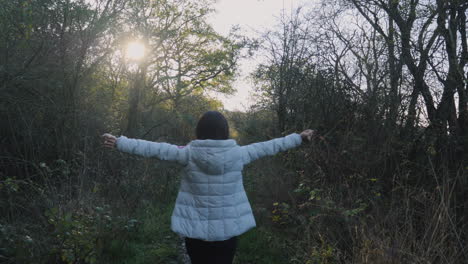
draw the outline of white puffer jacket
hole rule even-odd
[[[172,216],[171,227],[173,231],[183,236],[208,241],[221,241],[242,234],[256,225],[250,204],[243,187],[242,172],[243,167],[250,162],[267,155],[272,155],[300,145],[302,141],[300,134],[292,134],[285,137],[279,138],[264,142],[239,147],[235,140],[195,140],[191,142],[184,148],[165,143],[159,143],[135,139],[129,139],[124,136],[119,137],[117,141],[117,148],[122,151],[147,157],[156,157],[162,160],[175,160],[185,166],[175,207]]]

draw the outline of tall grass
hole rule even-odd
[[[463,220],[465,201],[460,195],[466,183],[466,170],[461,166],[457,169],[447,167],[436,169],[433,156],[425,153],[426,163],[418,163],[419,170],[401,169],[394,170],[391,181],[391,187],[387,192],[383,185],[387,183],[383,178],[389,176],[384,173],[369,175],[364,171],[355,171],[345,174],[347,162],[330,174],[329,170],[315,157],[327,155],[319,149],[311,153],[306,147],[278,157],[267,159],[248,168],[246,180],[250,199],[254,204],[254,210],[262,228],[278,237],[281,250],[287,257],[289,263],[463,263],[467,260],[466,229],[467,225]],[[414,181],[419,178],[426,181]],[[337,171],[344,174],[337,175]],[[404,163],[399,166],[408,166]]]

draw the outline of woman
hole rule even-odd
[[[284,137],[240,147],[235,140],[229,138],[229,129],[228,122],[221,113],[214,111],[209,111],[202,116],[196,127],[196,140],[191,141],[186,147],[180,147],[165,143],[159,143],[135,139],[129,139],[124,136],[118,138],[109,134],[104,134],[104,146],[112,148],[117,147],[117,150],[147,157],[156,157],[162,160],[172,160],[184,165],[184,171],[174,210],[171,219],[171,230],[185,237],[187,251],[193,264],[201,263],[206,264],[213,263],[217,264],[232,263],[236,248],[237,236],[256,226],[253,214],[243,186],[242,175],[242,170],[245,165],[257,159],[267,155],[272,155],[300,145],[303,140],[310,140],[314,134],[313,130],[308,129],[299,134],[294,133]]]

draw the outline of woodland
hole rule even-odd
[[[241,145],[267,140],[311,128],[319,133],[311,142],[273,157],[264,158],[244,168],[244,185],[257,221],[257,227],[241,236],[234,263],[306,263],[468,263],[468,87],[467,0],[322,0],[278,14],[276,26],[259,32],[257,37],[246,36],[235,26],[227,36],[217,33],[207,19],[214,11],[212,0],[0,0],[0,263],[185,263],[181,238],[170,231],[170,217],[179,185],[181,167],[177,164],[134,156],[103,148],[101,136],[104,132],[183,146],[194,139],[194,130],[199,117],[208,110],[221,111],[229,121],[231,136]],[[250,76],[255,103],[245,111],[228,111],[214,95],[236,93],[232,83],[239,77],[239,61],[253,57],[262,59]],[[129,42],[145,48],[144,54],[130,54]]]

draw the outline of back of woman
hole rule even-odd
[[[135,139],[129,139],[123,136],[117,138],[109,134],[105,134],[105,145],[109,147],[116,147],[121,151],[148,157],[158,157],[159,159],[176,161],[184,165],[184,172],[174,210],[171,219],[171,229],[185,238],[187,251],[193,264],[202,263],[206,264],[213,263],[221,264],[226,263],[232,263],[237,245],[237,236],[256,226],[252,210],[243,186],[242,170],[245,165],[261,157],[274,154],[300,145],[303,139],[310,139],[313,134],[313,130],[306,130],[299,135],[294,133],[288,136],[245,146],[239,146],[234,139],[229,139],[229,129],[228,122],[220,112],[211,111],[204,114],[197,124],[196,133],[197,139],[182,147],[164,143],[159,143]]]

